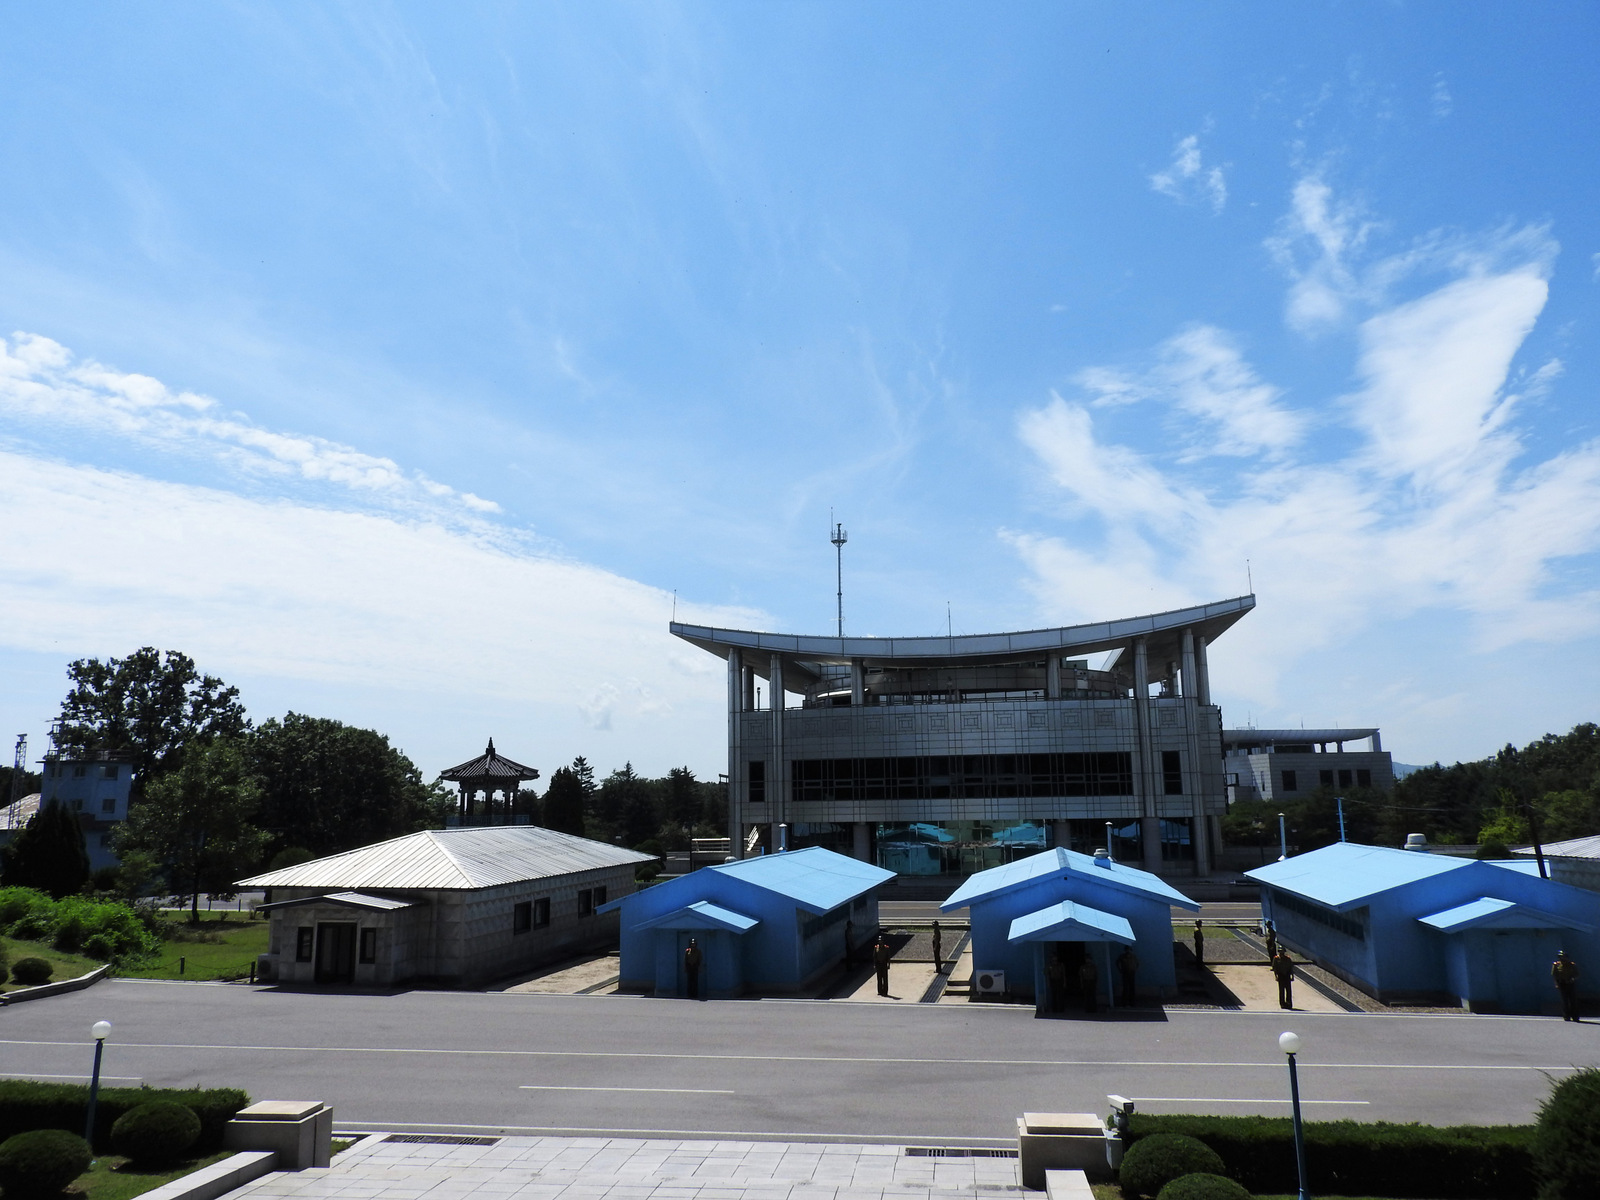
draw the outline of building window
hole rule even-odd
[[[760,760],[748,762],[748,798],[751,803],[761,803],[765,801],[765,762]]]
[[[596,908],[603,906],[607,901],[607,889],[602,886],[593,889],[593,903]]]
[[[1357,786],[1367,788],[1371,787],[1371,771],[1367,769],[1357,769],[1355,773],[1356,777]]]
[[[1296,772],[1293,770],[1285,770],[1281,771],[1282,787],[1283,791],[1288,792],[1294,792],[1298,790]]]
[[[804,802],[818,801],[929,800],[1037,797],[1132,796],[1132,755],[1127,752],[913,756],[886,758],[792,760],[790,765],[794,800]]]
[[[103,766],[103,778],[110,780],[118,779],[120,768],[119,764],[107,764]]]
[[[377,946],[378,930],[374,928],[364,928],[360,931],[359,950],[359,962],[365,964],[375,963],[377,959]]]
[[[550,926],[551,903],[549,897],[533,900],[533,928],[544,928]]]
[[[595,905],[593,889],[580,889],[578,893],[579,917],[588,917],[594,914]]]
[[[73,777],[78,778],[86,777],[86,767],[80,764],[73,767]]]
[[[1340,787],[1348,787],[1352,785],[1352,772],[1347,769],[1341,769],[1338,773]]]
[[[1162,751],[1162,759],[1164,794],[1169,795],[1183,795],[1183,785],[1180,753],[1176,751]]]
[[[114,813],[116,809],[116,800],[113,796],[102,799],[101,809],[102,813]]]
[[[315,930],[312,926],[297,927],[296,936],[296,962],[311,962],[313,957]]]
[[[1331,770],[1321,770],[1319,773],[1319,781],[1322,786],[1333,786],[1334,782],[1334,772]]]
[[[532,927],[533,913],[533,906],[531,901],[515,903],[513,910],[513,934],[520,934],[529,932]]]

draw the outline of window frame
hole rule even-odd
[[[374,926],[360,928],[358,934],[358,964],[375,964],[377,960],[378,928]]]
[[[533,928],[548,928],[551,922],[551,900],[549,896],[535,898],[532,903]]]
[[[295,962],[312,962],[314,957],[315,939],[316,930],[314,925],[296,927]]]
[[[533,926],[533,902],[530,900],[517,902],[513,905],[512,926],[512,932],[514,936],[529,933]]]

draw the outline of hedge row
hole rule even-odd
[[[201,1130],[193,1149],[197,1155],[221,1149],[226,1122],[251,1102],[245,1092],[234,1088],[203,1089],[102,1088],[98,1094],[93,1142],[98,1147],[108,1147],[111,1125],[122,1115],[137,1106],[155,1101],[172,1101],[191,1109],[200,1120]],[[46,1083],[24,1080],[0,1080],[0,1142],[20,1132],[38,1129],[62,1129],[81,1134],[87,1113],[88,1085]]]
[[[1536,1190],[1531,1149],[1535,1126],[1432,1126],[1342,1121],[1304,1124],[1309,1187],[1313,1194],[1376,1195],[1404,1198],[1454,1197],[1458,1200],[1527,1200]],[[1130,1140],[1158,1133],[1179,1133],[1199,1138],[1219,1154],[1231,1176],[1254,1193],[1295,1193],[1298,1183],[1291,1117],[1151,1115],[1135,1114],[1130,1126]]]

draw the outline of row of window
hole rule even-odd
[[[1340,769],[1336,770],[1324,769],[1319,771],[1319,785],[1333,787],[1337,778],[1337,786],[1347,788],[1353,786],[1366,788],[1372,785],[1371,771],[1367,769]],[[1280,772],[1282,781],[1282,790],[1286,792],[1298,791],[1298,772],[1294,770],[1284,770]]]
[[[1298,914],[1357,940],[1365,941],[1365,929],[1362,922],[1299,896],[1274,889],[1271,899],[1273,910],[1281,908]]]
[[[795,801],[919,800],[1043,796],[1132,796],[1132,755],[1128,752],[1099,752],[794,760],[790,764]],[[753,804],[766,801],[765,762],[748,763],[749,797]],[[1183,790],[1177,752],[1167,752],[1164,762],[1169,792]]]
[[[120,764],[114,763],[100,765],[97,777],[110,780],[114,780],[120,778]],[[72,769],[72,778],[87,778],[89,767],[84,764],[73,764]],[[53,778],[60,778],[62,774],[62,765],[54,764],[47,769],[47,776]]]
[[[115,813],[117,804],[116,798],[113,797],[103,798],[101,804],[101,813]],[[84,805],[82,798],[75,798],[72,802],[72,807],[73,811],[82,812]]]
[[[533,929],[549,927],[551,921],[551,901],[549,897],[543,897],[517,903],[513,905],[512,930],[513,934],[523,934]],[[578,917],[583,918],[593,916],[598,908],[607,902],[607,890],[604,886],[578,890]]]
[[[377,962],[377,949],[378,929],[373,927],[359,929],[358,962],[362,964],[371,964]],[[296,932],[296,962],[312,962],[314,955],[316,931],[315,926],[299,926]]]

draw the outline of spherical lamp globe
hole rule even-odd
[[[1287,1055],[1297,1054],[1301,1050],[1302,1040],[1295,1032],[1283,1032],[1278,1040],[1280,1050]]]

